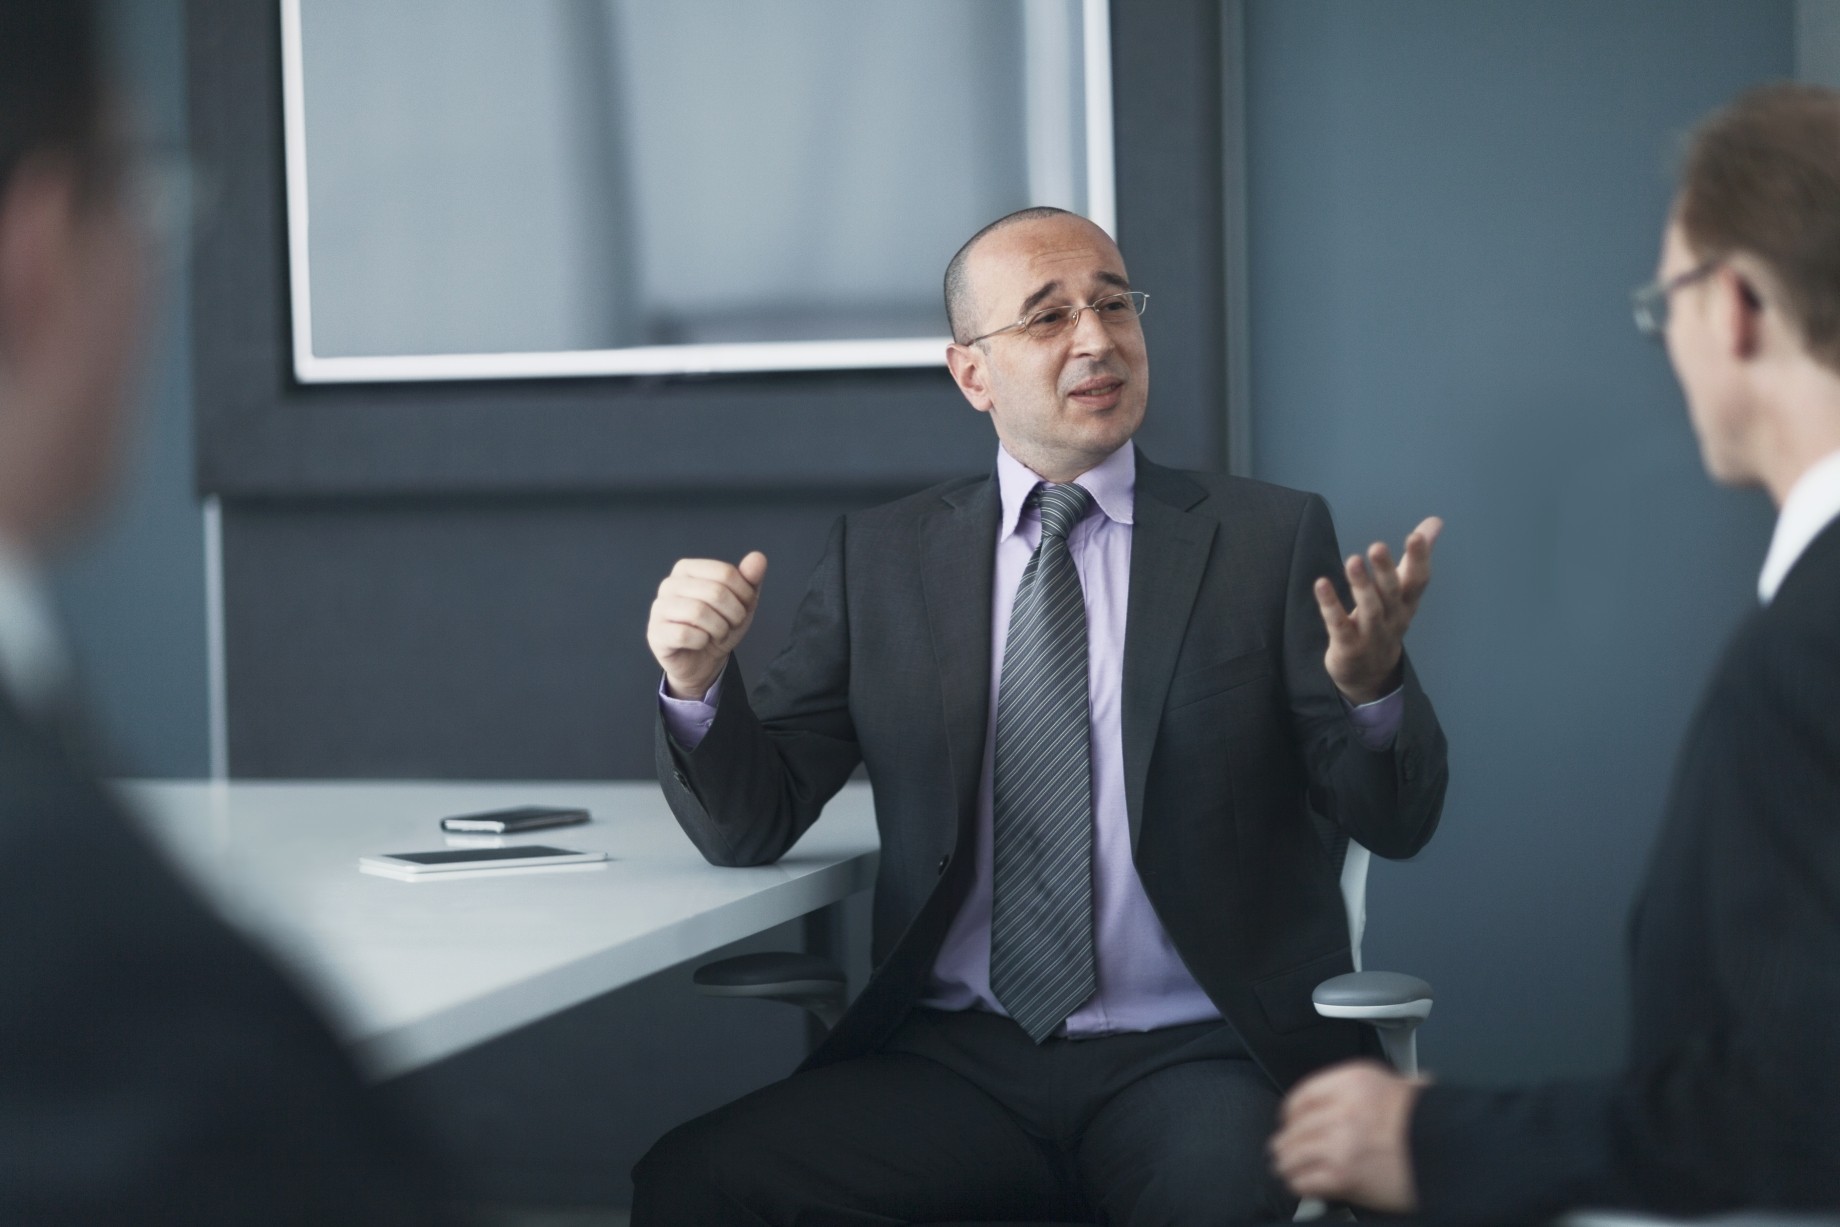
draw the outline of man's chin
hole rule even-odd
[[[1092,445],[1108,454],[1129,441],[1141,425],[1143,418],[1141,410],[1122,404],[1113,408],[1091,414],[1090,419]]]
[[[1735,488],[1745,488],[1761,484],[1757,476],[1750,467],[1742,463],[1726,449],[1707,445],[1703,439],[1700,446],[1702,466],[1711,480],[1720,485]]]

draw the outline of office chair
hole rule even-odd
[[[1361,948],[1366,919],[1366,881],[1372,853],[1338,830],[1318,824],[1334,859],[1340,862],[1340,885],[1349,924],[1350,946],[1355,971],[1326,980],[1315,988],[1312,1002],[1323,1017],[1361,1021],[1375,1027],[1386,1059],[1403,1074],[1417,1073],[1416,1027],[1429,1016],[1434,998],[1429,983],[1401,973],[1363,970]],[[709,996],[779,1001],[803,1007],[827,1029],[835,1026],[845,1010],[847,991],[845,972],[828,958],[804,953],[768,952],[736,956],[701,966],[692,977],[698,991]],[[1295,1216],[1300,1222],[1325,1217],[1326,1207],[1314,1199],[1304,1199]],[[955,1224],[950,1227],[1087,1227],[1091,1224],[1029,1224],[1010,1221],[1002,1224]]]

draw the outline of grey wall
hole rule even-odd
[[[1346,549],[1402,537],[1426,513],[1447,518],[1434,584],[1409,643],[1451,738],[1452,783],[1442,831],[1416,863],[1375,869],[1368,964],[1417,970],[1443,991],[1424,1040],[1427,1064],[1450,1075],[1503,1079],[1604,1068],[1621,1051],[1623,919],[1656,822],[1674,746],[1722,637],[1751,600],[1772,516],[1762,496],[1717,491],[1705,481],[1664,354],[1633,331],[1627,291],[1653,276],[1678,133],[1743,87],[1792,72],[1793,12],[1788,2],[1698,0],[1473,5],[1444,0],[1254,0],[1247,9],[1253,427],[1256,475],[1327,493]]]
[[[1795,0],[1795,75],[1800,81],[1840,88],[1840,0]]]

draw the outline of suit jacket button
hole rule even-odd
[[[937,871],[939,875],[943,875],[948,865],[950,859],[949,854],[941,857],[938,864]]]
[[[679,785],[687,788],[689,786],[687,778],[685,774],[682,770],[673,770],[673,777]]]
[[[1416,780],[1418,773],[1418,757],[1413,754],[1408,754],[1402,761],[1401,774],[1406,781]]]

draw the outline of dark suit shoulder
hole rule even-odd
[[[873,530],[910,522],[917,516],[944,506],[955,506],[986,493],[994,480],[992,474],[962,477],[939,483],[895,500],[846,514],[844,520],[851,529]]]
[[[1321,497],[1310,492],[1252,478],[1223,474],[1167,468],[1147,460],[1140,452],[1138,466],[1138,494],[1158,498],[1181,509],[1223,518],[1249,513],[1294,518],[1312,501]]]
[[[994,526],[997,516],[996,482],[991,474],[946,481],[896,500],[845,514],[838,523],[832,546],[842,548],[850,568],[858,567],[862,561],[897,556],[905,557],[921,540],[915,531],[940,516],[951,518],[967,512],[987,515],[993,528],[989,536],[994,541]]]
[[[1309,503],[1322,497],[1311,492],[1251,478],[1216,474],[1194,474],[1194,478],[1208,489],[1211,500],[1227,508],[1249,505],[1297,514]]]
[[[1711,762],[1753,793],[1712,816],[1744,833],[1760,822],[1787,828],[1825,828],[1840,837],[1831,819],[1835,802],[1833,764],[1840,755],[1840,709],[1832,700],[1840,685],[1840,526],[1831,526],[1796,563],[1769,605],[1755,611],[1738,630],[1713,679],[1695,725],[1695,736],[1705,744],[1693,761]],[[1823,795],[1817,823],[1809,801]]]
[[[1139,497],[1156,498],[1181,510],[1205,515],[1227,522],[1279,522],[1294,526],[1312,502],[1322,503],[1320,495],[1261,480],[1224,474],[1172,469],[1153,463],[1139,454],[1136,487]],[[971,501],[994,497],[994,477],[988,473],[943,482],[887,503],[846,514],[843,518],[849,535],[873,536],[910,525],[919,516],[944,508],[961,508]]]
[[[1840,521],[1836,521],[1812,542],[1787,575],[1770,603],[1754,611],[1737,630],[1714,678],[1706,708],[1721,723],[1754,704],[1763,705],[1772,718],[1811,722],[1832,737],[1840,736],[1840,712],[1831,702],[1832,689],[1840,683]]]
[[[418,1140],[368,1091],[329,1031],[293,987],[188,888],[131,818],[42,731],[24,720],[0,695],[0,923],[13,938],[0,949],[0,1034],[10,1050],[35,1055],[0,1067],[0,1221],[43,1221],[46,1206],[56,1206],[59,1222],[152,1222],[245,1222],[281,1206],[291,1221],[422,1224],[435,1221],[434,1196],[441,1181]]]
[[[182,881],[165,856],[124,810],[69,760],[56,742],[0,703],[0,918],[36,931],[36,939],[0,957],[9,991],[0,994],[0,1017],[8,1027],[42,1023],[54,1010],[88,1001],[101,1013],[129,999],[171,999],[194,1011],[222,1008],[298,1038],[331,1064],[344,1064],[330,1038],[287,983]],[[38,975],[58,985],[56,999],[19,992]]]
[[[1813,633],[1816,642],[1840,643],[1840,619],[1835,616],[1840,607],[1840,518],[1815,537],[1785,577],[1763,620],[1766,626],[1798,633]]]
[[[1176,471],[1139,460],[1136,500],[1141,514],[1158,503],[1192,520],[1214,521],[1225,539],[1269,553],[1275,561],[1289,559],[1292,547],[1306,540],[1323,545],[1331,556],[1335,553],[1331,520],[1326,504],[1318,495],[1255,479],[1222,474]]]

